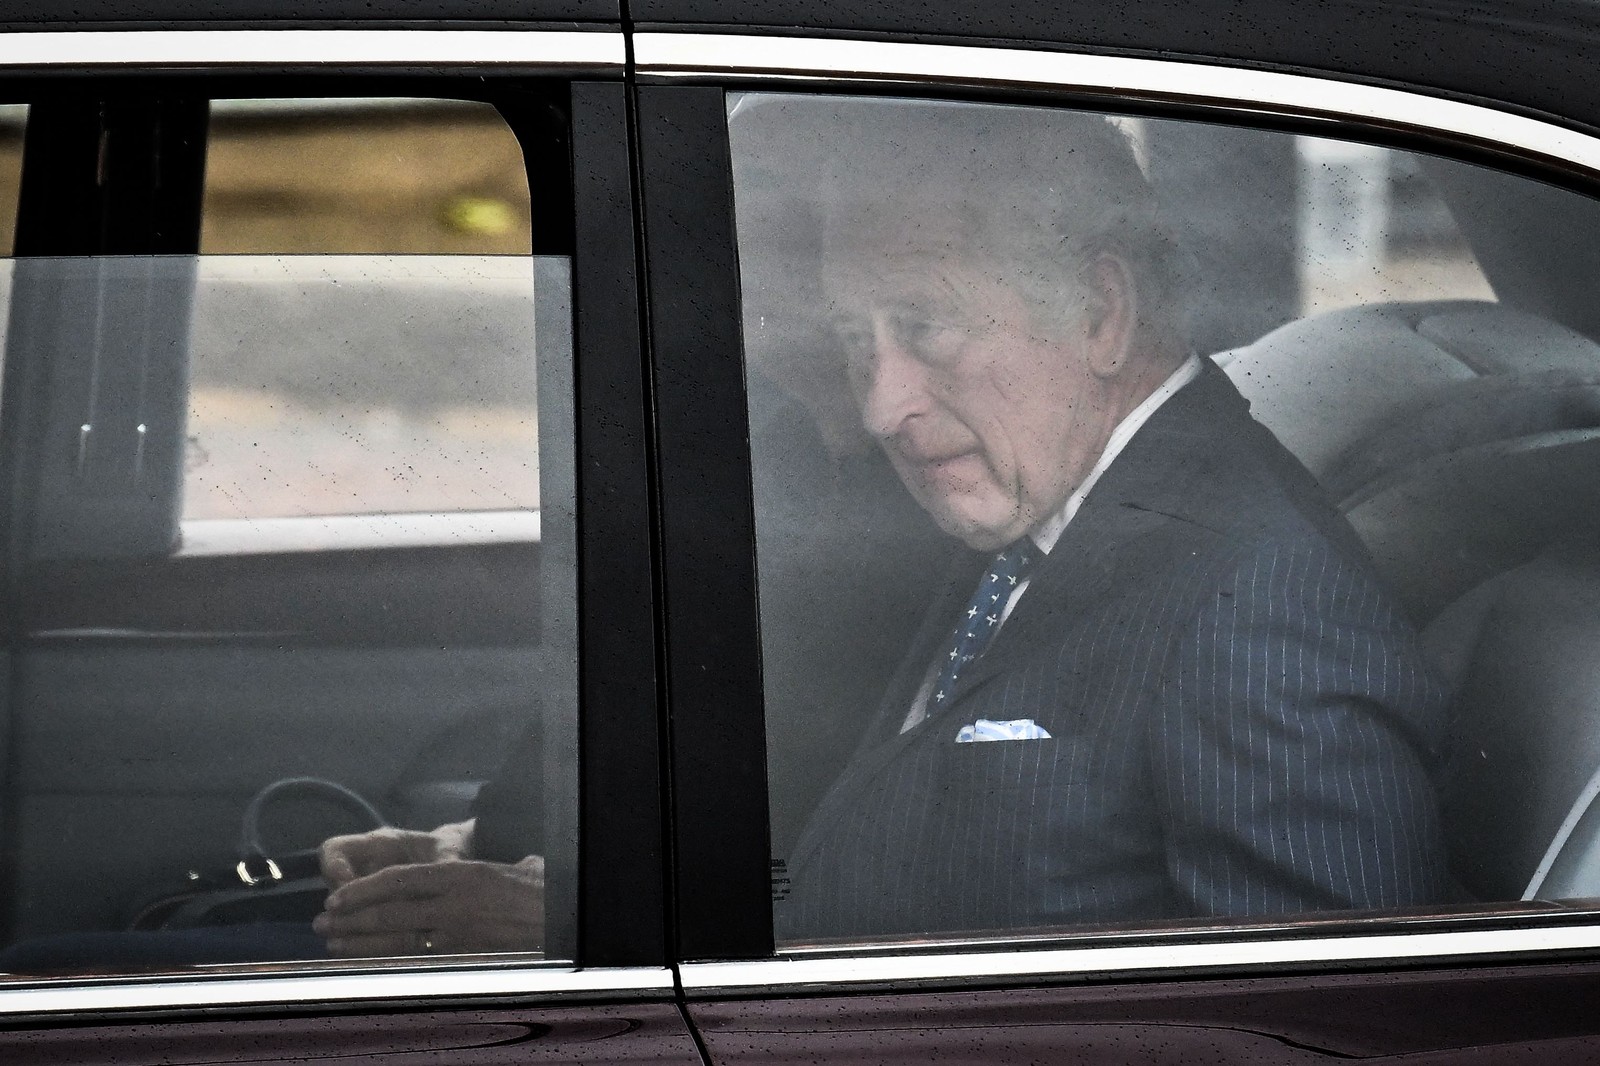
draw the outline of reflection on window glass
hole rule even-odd
[[[1452,299],[1492,300],[1493,294],[1445,204],[1433,188],[1416,157],[1374,146],[1306,137],[1295,138],[1300,162],[1300,216],[1298,220],[1302,314],[1376,302]]]
[[[533,277],[525,257],[278,256],[212,257],[200,260],[193,323],[185,518],[255,518],[364,513],[489,511],[538,507],[538,444],[533,351],[534,322]]]
[[[16,212],[20,187],[23,138],[28,109],[26,105],[0,104],[0,248],[9,253],[13,245],[16,221]],[[0,265],[0,291],[9,292],[9,259]],[[7,316],[0,314],[0,349],[2,349],[8,324]]]
[[[177,524],[175,507],[184,455],[184,348],[195,281],[260,279],[227,258],[38,258],[12,265],[19,284],[35,298],[20,315],[31,344],[7,355],[51,383],[19,440],[29,505],[17,512],[28,561],[19,615],[27,638],[17,655],[28,676],[12,688],[16,782],[10,908],[16,940],[0,949],[0,973],[127,970],[295,959],[570,952],[575,778],[575,575],[571,459],[569,264],[563,259],[522,260],[517,290],[538,305],[539,333],[526,336],[526,358],[540,360],[544,438],[535,484],[552,506],[541,523],[485,522],[478,516],[355,525],[317,521]],[[289,260],[302,290],[347,276],[321,257]],[[385,437],[370,432],[356,442],[374,479],[389,476]],[[428,260],[405,260],[408,272],[361,260],[360,276],[431,280]],[[294,470],[341,443],[320,437],[277,461]],[[349,308],[300,299],[337,328]],[[257,477],[272,485],[275,459],[255,458]],[[423,884],[432,903],[396,909]]]
[[[1594,562],[1587,535],[1599,510],[1600,326],[1586,298],[1600,211],[1573,194],[1450,160],[1256,130],[999,105],[745,94],[730,103],[755,492],[778,937],[788,943],[1421,911],[1464,902],[1600,896],[1600,814],[1583,834],[1600,741],[1588,668],[1553,670],[1540,640],[1593,641]],[[1582,754],[1559,741],[1578,703]]]
[[[214,102],[208,143],[202,253],[321,253],[526,254],[530,246],[531,213],[520,145],[492,105],[425,100],[247,100]]]
[[[0,104],[0,248],[9,253],[14,239],[17,205],[20,188],[23,136],[28,110],[26,105]]]
[[[576,922],[576,552],[570,260],[529,254],[526,184],[516,140],[494,110],[400,101],[218,105],[208,168],[206,255],[30,257],[4,263],[13,298],[5,374],[28,388],[7,435],[16,627],[10,657],[5,909],[10,940],[0,942],[0,978],[30,981],[53,974],[205,973],[240,964],[506,955],[527,963],[573,957]],[[164,157],[113,169],[178,189],[198,180],[199,159]],[[125,204],[114,187],[103,203],[111,227]],[[97,129],[62,133],[90,150]]]
[[[537,508],[537,423],[531,350],[533,288],[525,259],[489,257],[527,254],[531,240],[531,214],[520,144],[489,104],[422,100],[240,100],[214,103],[208,147],[202,238],[203,263],[195,297],[189,463],[184,505],[185,519],[511,510]]]

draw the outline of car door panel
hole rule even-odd
[[[97,1066],[101,1064],[188,1066],[224,1061],[237,1063],[348,1062],[408,1064],[446,1060],[464,1066],[579,1061],[701,1066],[702,1060],[676,1006],[669,1004],[636,1003],[579,1007],[525,1007],[514,1009],[399,1013],[353,1017],[203,1020],[44,1029],[23,1028],[0,1033],[0,1053],[13,1062],[19,1054],[40,1066]]]
[[[406,810],[407,791],[435,782],[481,783],[497,771],[508,740],[531,717],[540,674],[536,651],[528,648],[323,648],[274,644],[192,646],[156,640],[138,648],[88,641],[83,646],[39,648],[24,655],[16,692],[13,804],[14,924],[17,936],[116,926],[129,903],[155,888],[182,881],[187,871],[223,869],[236,861],[241,815],[254,792],[279,778],[310,776],[333,780],[368,798],[401,824],[430,829],[419,820],[445,812]],[[278,814],[270,836],[282,851],[313,846],[326,836],[369,827],[321,807]]]
[[[788,1061],[810,1054],[838,1062],[885,1063],[935,1057],[942,1062],[1102,1061],[1156,1063],[1321,1062],[1340,1059],[1469,1063],[1591,1061],[1600,1051],[1591,1010],[1593,976],[1580,967],[1551,967],[1330,975],[1196,982],[1139,982],[1099,986],[822,997],[690,1004],[689,1013],[704,1039],[713,1066]]]

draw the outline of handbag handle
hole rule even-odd
[[[235,871],[241,881],[248,885],[285,880],[286,875],[281,866],[268,855],[261,838],[260,824],[263,813],[273,801],[292,795],[307,795],[333,800],[339,805],[362,816],[372,823],[372,828],[385,828],[389,823],[376,807],[356,792],[333,781],[314,777],[291,777],[279,779],[265,786],[257,792],[245,809],[238,848],[240,859]]]

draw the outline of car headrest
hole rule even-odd
[[[1600,386],[1600,345],[1552,321],[1481,300],[1370,305],[1327,312],[1285,325],[1250,345],[1216,357],[1251,404],[1254,416],[1271,430],[1340,501],[1393,466],[1373,450],[1397,452],[1400,461],[1476,443],[1600,422],[1569,414],[1571,393],[1551,397],[1550,390]],[[1600,400],[1592,404],[1600,419]]]

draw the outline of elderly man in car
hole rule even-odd
[[[921,506],[976,554],[932,609],[878,708],[868,736],[788,860],[793,891],[778,907],[779,934],[798,938],[1029,928],[1173,918],[1261,916],[1432,903],[1445,895],[1443,849],[1432,783],[1444,698],[1425,667],[1414,632],[1387,597],[1355,535],[1212,363],[1192,353],[1184,338],[1180,261],[1126,138],[1104,119],[1058,112],[863,101],[787,108],[789,130],[826,130],[824,283],[862,417]]]
[[[1180,259],[1124,134],[1101,118],[1035,109],[795,98],[734,119],[734,156],[818,188],[824,303],[861,419],[921,508],[972,551],[955,573],[926,575],[943,588],[884,693],[862,693],[866,737],[786,858],[793,888],[775,907],[779,937],[789,940],[1047,928],[1088,923],[1269,916],[1424,905],[1447,896],[1433,773],[1444,704],[1409,625],[1386,594],[1358,540],[1297,461],[1257,422],[1224,374],[1185,343]],[[327,867],[338,887],[319,925],[335,950],[401,950],[449,933],[449,908],[412,900],[434,876],[382,871],[359,839],[329,844]],[[457,829],[387,862],[469,855]],[[498,884],[522,884],[523,915],[537,911],[533,871],[507,863]]]

